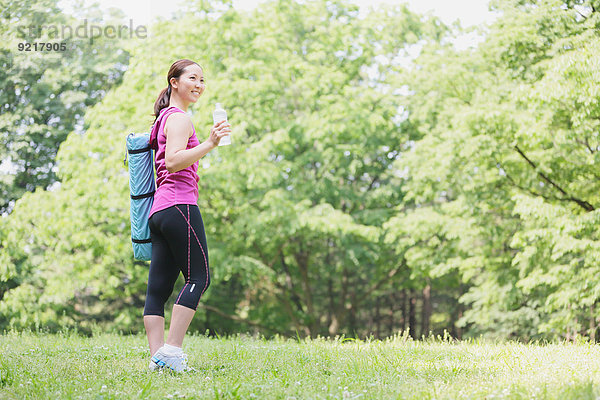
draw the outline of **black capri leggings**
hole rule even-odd
[[[196,310],[202,294],[209,288],[210,280],[208,253],[205,232],[202,217],[197,205],[178,204],[157,212],[150,217],[149,224],[151,234],[152,250],[144,314],[164,316],[164,306],[172,292],[180,271],[185,279],[185,283],[174,303]]]

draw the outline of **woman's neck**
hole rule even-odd
[[[189,103],[185,103],[181,101],[181,100],[177,98],[171,97],[169,104],[169,108],[170,106],[174,106],[186,112],[189,105]]]

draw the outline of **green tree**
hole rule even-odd
[[[233,145],[217,149],[201,160],[199,205],[206,225],[213,282],[202,303],[192,329],[230,332],[251,330],[289,335],[391,334],[407,328],[414,337],[448,329],[454,336],[481,334],[522,339],[596,337],[598,289],[598,195],[596,163],[598,155],[598,8],[596,2],[547,0],[496,0],[490,5],[501,14],[477,47],[458,51],[450,40],[455,32],[434,19],[423,19],[402,7],[381,8],[360,19],[356,8],[341,1],[298,2],[283,0],[263,4],[249,16],[235,11],[227,1],[191,3],[174,21],[161,20],[152,27],[151,39],[122,44],[133,58],[122,83],[85,114],[85,134],[71,133],[58,151],[60,187],[23,195],[10,216],[0,220],[0,325],[91,328],[95,323],[108,329],[141,330],[140,313],[144,298],[147,263],[133,262],[129,238],[128,177],[122,162],[125,133],[149,129],[153,102],[164,83],[167,67],[178,58],[192,58],[203,64],[208,89],[191,113],[201,141],[207,136],[214,102],[224,103],[233,126]]]
[[[401,130],[399,100],[389,83],[388,62],[422,38],[441,38],[445,29],[435,19],[423,21],[404,7],[389,7],[359,18],[357,7],[338,1],[315,1],[305,4],[284,0],[261,5],[250,17],[233,10],[230,3],[194,3],[175,21],[161,21],[152,27],[152,40],[128,43],[125,48],[133,57],[122,84],[85,113],[86,134],[70,134],[58,153],[60,188],[53,191],[39,190],[20,199],[2,228],[2,280],[13,282],[0,303],[5,326],[76,326],[85,329],[96,323],[107,328],[138,330],[148,264],[133,261],[129,238],[128,177],[122,163],[125,133],[147,129],[152,122],[151,108],[159,90],[164,87],[167,67],[177,58],[197,59],[204,67],[208,88],[191,113],[201,141],[210,128],[210,111],[217,100],[226,106],[233,128],[233,145],[216,150],[200,161],[200,206],[207,229],[213,282],[203,301],[193,329],[225,331],[256,329],[269,333],[311,335],[370,334],[370,310],[377,298],[385,299],[400,286],[404,263],[396,258],[393,245],[385,243],[382,225],[394,215],[393,206],[402,201],[402,195],[391,183],[395,176],[392,166],[409,137]],[[42,216],[52,216],[52,226],[36,223]],[[30,244],[24,249],[17,245],[21,240]]]
[[[597,150],[597,109],[595,71],[593,53],[597,36],[598,12],[591,2],[534,1],[498,1],[491,3],[502,15],[491,27],[485,41],[475,49],[459,52],[449,46],[433,45],[425,49],[403,81],[411,91],[407,98],[408,122],[421,136],[412,153],[399,161],[398,168],[408,170],[406,199],[412,199],[418,207],[432,208],[432,212],[446,214],[458,219],[466,241],[452,264],[470,288],[460,299],[467,308],[459,323],[470,328],[470,333],[524,338],[584,335],[595,336],[597,289],[597,237],[595,230],[597,196],[595,159]],[[451,245],[455,238],[447,236],[442,248]],[[422,221],[435,229],[438,220]]]
[[[100,37],[92,41],[86,38],[79,38],[71,33],[85,22],[99,26],[116,25],[123,20],[123,14],[115,9],[106,16],[96,7],[87,8],[80,5],[76,15],[67,15],[60,10],[56,0],[33,1],[29,0],[10,0],[0,11],[0,106],[2,110],[0,117],[0,157],[2,168],[0,175],[0,213],[10,213],[16,200],[26,192],[32,192],[38,187],[45,189],[57,181],[55,159],[58,148],[70,132],[84,130],[84,114],[86,109],[101,100],[110,88],[119,84],[130,57],[115,39]],[[40,43],[64,44],[64,50],[35,50]],[[19,44],[31,46],[19,50]]]

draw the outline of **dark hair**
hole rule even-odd
[[[157,99],[154,104],[154,108],[155,122],[161,110],[168,107],[172,88],[170,82],[171,78],[175,78],[177,79],[181,76],[187,66],[195,64],[202,68],[199,64],[195,62],[188,59],[180,59],[173,63],[170,68],[167,76],[167,80],[168,86],[161,91]]]

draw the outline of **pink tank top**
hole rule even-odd
[[[197,205],[198,197],[198,185],[199,177],[197,173],[198,167],[198,162],[195,163],[188,167],[177,172],[172,173],[167,170],[165,161],[166,143],[166,136],[164,132],[164,127],[167,120],[171,114],[179,112],[184,113],[184,111],[174,106],[170,106],[161,110],[157,119],[152,128],[150,139],[150,146],[156,150],[155,166],[156,170],[156,184],[157,188],[154,197],[153,203],[149,215],[150,218],[153,213],[170,207],[177,204],[184,204]],[[186,149],[193,148],[199,144],[194,127],[193,127],[193,133],[188,141]]]

